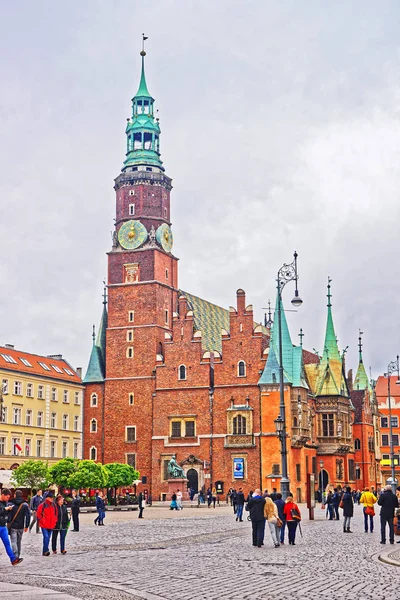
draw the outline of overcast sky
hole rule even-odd
[[[235,289],[243,287],[259,321],[269,298],[274,301],[276,271],[285,262],[290,262],[295,248],[299,254],[299,291],[305,303],[297,313],[287,313],[294,343],[300,326],[305,331],[304,346],[322,351],[326,316],[326,282],[331,275],[334,322],[341,350],[348,345],[347,368],[356,368],[358,328],[364,330],[364,361],[377,376],[400,351],[399,203],[400,181],[400,68],[399,0],[321,1],[150,0],[46,1],[0,0],[1,15],[0,30],[0,248],[1,308],[0,344],[11,343],[21,350],[45,354],[62,353],[72,365],[86,368],[91,346],[91,329],[101,316],[102,287],[115,212],[113,182],[124,161],[126,118],[139,83],[141,32],[148,34],[146,65],[148,87],[156,101],[162,130],[161,151],[167,174],[173,178],[171,205],[175,255],[180,258],[180,288],[227,308],[236,303]],[[284,291],[284,304],[289,308],[294,289],[290,283]]]

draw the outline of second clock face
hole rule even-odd
[[[145,242],[148,236],[147,231],[145,227],[141,222],[135,220],[131,220],[124,223],[121,227],[118,232],[118,240],[121,246],[126,249],[133,249],[137,248]]]
[[[170,252],[172,248],[173,244],[173,237],[171,229],[165,222],[156,230],[156,237],[157,241],[162,247],[166,252]]]

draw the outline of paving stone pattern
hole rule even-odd
[[[266,530],[265,546],[260,549],[251,546],[251,523],[236,523],[230,508],[222,507],[215,509],[186,509],[181,513],[171,512],[166,508],[153,507],[145,510],[145,519],[137,520],[137,513],[107,514],[106,527],[94,527],[92,515],[83,515],[81,531],[77,533],[69,532],[67,538],[67,555],[41,557],[41,534],[23,534],[24,562],[17,567],[10,567],[3,552],[0,558],[2,580],[12,583],[23,583],[56,590],[84,600],[139,600],[175,600],[180,597],[189,600],[238,599],[267,600],[278,597],[306,598],[329,594],[349,600],[397,600],[400,596],[398,578],[400,574],[399,567],[378,561],[378,554],[383,551],[392,556],[399,555],[398,546],[380,546],[379,517],[375,517],[376,532],[364,534],[361,507],[357,507],[352,526],[353,534],[343,534],[341,522],[323,520],[323,511],[316,509],[316,520],[309,522],[305,517],[302,522],[303,538],[298,535],[295,547],[287,545],[275,549]]]

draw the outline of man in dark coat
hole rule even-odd
[[[138,518],[143,518],[144,502],[144,496],[142,492],[140,492],[138,496],[138,501],[139,513]]]
[[[386,544],[386,524],[389,524],[389,538],[390,544],[394,544],[394,519],[395,509],[399,507],[398,499],[392,490],[391,486],[387,485],[378,500],[378,505],[381,506],[380,516],[381,528],[381,544]]]
[[[339,511],[339,506],[341,499],[341,494],[338,488],[334,488],[334,491],[332,499],[332,503],[336,520],[340,520]]]
[[[250,516],[252,523],[252,540],[253,546],[256,546],[260,548],[263,544],[265,527],[264,506],[266,502],[264,498],[260,489],[256,489],[251,497],[248,502],[248,508],[250,512]]]
[[[43,500],[43,493],[41,489],[38,489],[35,495],[31,498],[30,505],[31,515],[32,517],[31,522],[29,527],[29,531],[30,533],[32,529],[35,524],[36,524],[36,533],[39,533],[39,524],[37,520],[37,510],[39,506]]]
[[[238,492],[236,494],[237,511],[236,512],[236,521],[244,522],[243,521],[243,510],[245,502],[245,499],[244,494],[242,488],[239,488]]]
[[[73,530],[71,531],[78,532],[79,530],[79,517],[81,500],[79,496],[75,490],[73,488],[72,493],[71,511],[73,522]]]
[[[7,525],[9,513],[13,507],[9,502],[11,494],[10,490],[3,488],[0,494],[0,539],[3,543],[8,556],[10,560],[12,565],[16,565],[20,563],[24,559],[16,557],[13,551],[10,543]]]

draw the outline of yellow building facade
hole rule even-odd
[[[81,377],[61,355],[43,356],[31,354],[16,350],[10,345],[0,346],[0,469],[14,469],[27,459],[35,459],[48,460],[49,465],[65,457],[82,458],[83,392]]]

